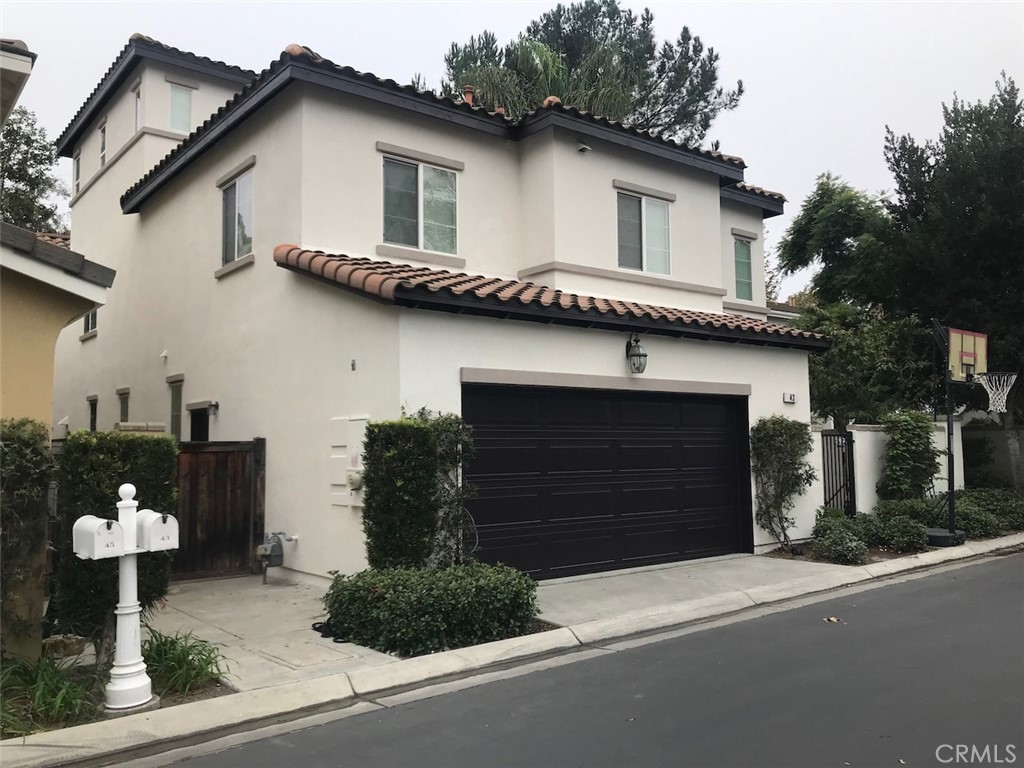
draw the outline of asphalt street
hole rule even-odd
[[[793,609],[348,718],[174,764],[191,768],[277,768],[483,766],[708,766],[853,767],[1024,764],[1024,554],[1015,554]]]

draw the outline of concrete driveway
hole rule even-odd
[[[731,555],[722,557],[670,565],[545,581],[538,587],[538,600],[543,620],[565,626],[604,619],[684,601],[719,598],[731,593],[742,593],[756,603],[764,602],[765,595],[793,590],[795,594],[817,591],[863,580],[858,568],[824,563],[794,561],[773,557],[749,555]]]

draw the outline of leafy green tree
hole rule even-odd
[[[718,113],[735,109],[743,92],[742,80],[730,91],[719,84],[717,52],[684,27],[675,39],[658,45],[654,33],[654,16],[647,8],[639,16],[610,0],[587,0],[566,5],[560,4],[533,21],[518,39],[501,48],[494,33],[485,31],[462,45],[453,42],[445,58],[446,78],[441,90],[450,96],[469,83],[477,88],[477,103],[487,107],[503,106],[512,118],[538,107],[548,95],[558,96],[563,103],[690,144],[700,144]]]
[[[13,110],[3,128],[0,138],[0,217],[4,222],[38,232],[44,231],[65,232],[65,224],[55,201],[69,196],[66,187],[53,172],[57,159],[54,145],[48,140],[45,130],[37,124],[35,114],[21,106]]]
[[[800,317],[794,322],[798,327],[827,335],[834,343],[830,350],[809,360],[811,410],[823,417],[832,417],[836,428],[842,429],[852,421],[876,423],[887,413],[899,409],[918,409],[933,401],[938,385],[929,354],[931,342],[930,331],[913,317],[891,318],[878,309],[867,309],[846,303],[820,305],[804,300]]]
[[[893,318],[914,317],[926,327],[934,317],[945,324],[985,332],[989,337],[989,369],[1024,373],[1024,302],[1020,299],[1024,276],[1024,110],[1017,85],[1004,74],[988,102],[967,103],[956,96],[950,106],[943,105],[944,126],[938,139],[921,144],[909,135],[898,136],[888,128],[883,153],[897,185],[892,200],[883,200],[855,190],[830,174],[822,176],[780,244],[780,262],[785,274],[813,264],[819,268],[811,284],[824,303],[845,300],[857,305],[880,309]],[[1024,418],[1024,384],[1019,380],[1009,399],[1008,426]],[[922,363],[931,352],[922,350]]]

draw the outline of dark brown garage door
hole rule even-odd
[[[542,579],[726,554],[752,551],[746,398],[482,385],[463,386],[463,417],[473,426],[476,457],[466,474],[478,491],[470,506],[480,538],[478,557],[487,562],[504,562]]]

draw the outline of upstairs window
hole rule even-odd
[[[80,190],[80,182],[81,170],[80,153],[76,152],[73,159],[73,178],[74,192],[77,194]]]
[[[128,389],[117,390],[117,394],[119,401],[119,421],[126,424],[129,420],[129,403],[130,393]]]
[[[253,170],[242,174],[222,189],[223,214],[222,263],[227,264],[252,253],[253,235]]]
[[[141,86],[136,86],[134,93],[134,131],[139,131],[142,125],[141,93]]]
[[[734,239],[736,299],[753,300],[752,277],[751,244],[749,240],[738,238]]]
[[[92,396],[88,398],[89,416],[89,431],[93,432],[97,431],[98,401],[96,397]]]
[[[384,242],[448,254],[457,254],[457,185],[455,172],[427,165],[384,158],[384,209],[383,236]]]
[[[100,165],[102,168],[105,164],[106,142],[106,127],[105,124],[100,126],[99,130],[100,152]]]
[[[189,133],[193,126],[191,114],[191,101],[192,89],[181,85],[170,84],[170,129],[178,132]]]
[[[669,204],[665,201],[619,192],[617,196],[618,230],[618,265],[623,268],[662,274],[670,274]]]
[[[89,333],[95,331],[97,327],[97,310],[93,309],[84,316],[84,328],[83,333]]]

